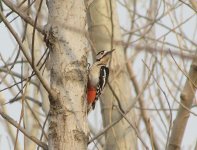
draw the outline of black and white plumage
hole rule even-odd
[[[107,51],[103,50],[105,51],[100,51],[96,56],[96,62],[91,66],[89,70],[88,81],[88,92],[87,97],[88,103],[93,109],[95,108],[95,104],[98,99],[100,96],[108,80],[109,74],[109,67],[108,69],[107,65],[112,53],[115,50]],[[93,96],[95,93],[95,97]]]
[[[109,68],[105,66],[101,66],[100,70],[99,83],[97,85],[96,96],[95,100],[92,104],[92,108],[94,109],[95,108],[95,104],[99,97],[100,97],[101,93],[103,90],[105,86],[108,81],[109,73]]]

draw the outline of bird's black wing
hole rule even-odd
[[[101,92],[104,88],[107,82],[108,82],[109,72],[109,68],[105,66],[101,66],[100,70],[99,81],[98,85],[97,86],[97,91],[95,100],[92,104],[92,108],[94,109],[95,108],[95,104],[101,94]]]

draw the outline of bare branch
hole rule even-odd
[[[52,92],[49,85],[48,84],[46,80],[46,79],[43,78],[41,74],[37,68],[38,67],[34,67],[34,69],[32,66],[32,62],[30,56],[28,55],[28,51],[22,43],[18,35],[17,34],[6,19],[2,12],[0,10],[0,15],[2,19],[2,20],[5,24],[14,37],[15,39],[18,43],[21,48],[22,51],[27,60],[31,66],[34,70],[35,72],[35,73],[42,84],[43,86],[49,94],[51,96],[54,98],[56,97],[54,93],[52,93]]]
[[[21,131],[24,135],[30,139],[41,147],[46,150],[48,149],[48,146],[47,145],[36,138],[32,136],[23,128],[15,121],[10,117],[3,112],[2,111],[1,109],[0,112],[1,116],[5,119],[11,124]]]

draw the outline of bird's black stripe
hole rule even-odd
[[[99,82],[97,86],[97,91],[95,100],[92,105],[93,110],[95,106],[95,104],[101,94],[101,92],[104,88],[108,80],[109,74],[109,68],[105,66],[101,66],[99,80]]]

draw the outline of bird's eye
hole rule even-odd
[[[102,56],[104,53],[104,51],[100,51],[97,55],[99,58],[101,54]]]

